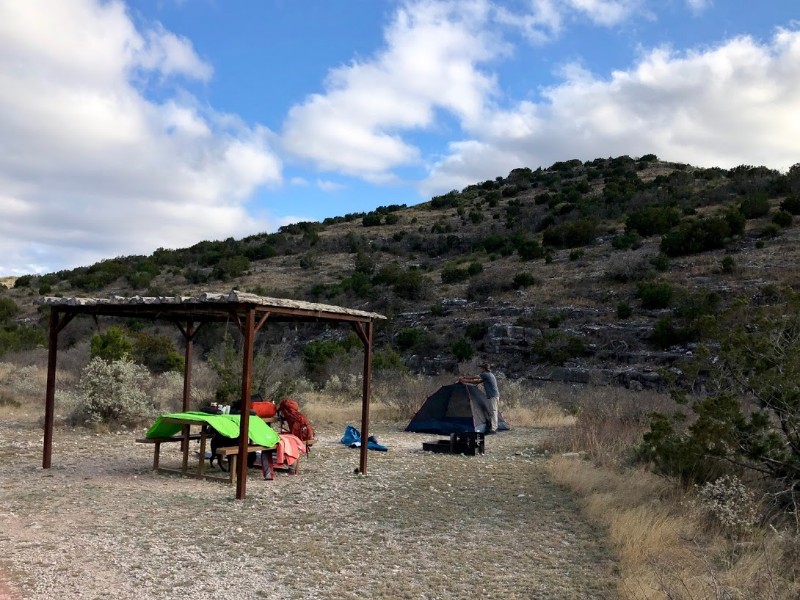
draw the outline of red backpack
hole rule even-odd
[[[277,412],[288,431],[304,442],[314,439],[314,430],[307,417],[300,412],[298,403],[291,399],[285,399],[280,402]]]

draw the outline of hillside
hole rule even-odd
[[[39,295],[183,295],[234,288],[270,296],[298,298],[376,311],[390,317],[377,332],[376,348],[398,355],[411,370],[432,373],[454,371],[473,356],[485,357],[510,377],[588,383],[615,383],[634,388],[663,385],[661,369],[675,368],[700,339],[699,319],[712,317],[741,295],[767,303],[781,288],[798,286],[800,167],[783,174],[765,167],[701,168],[661,161],[652,155],[637,159],[626,157],[557,163],[546,169],[515,169],[506,176],[478,183],[412,207],[387,205],[374,211],[282,227],[280,232],[215,242],[203,241],[188,249],[158,250],[152,255],[116,258],[71,271],[19,278],[0,298],[11,298],[19,308],[16,321],[32,323]]]

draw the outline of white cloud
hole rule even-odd
[[[504,25],[519,29],[531,43],[540,44],[551,42],[563,32],[568,22],[580,19],[585,19],[598,26],[609,27],[619,25],[637,14],[644,12],[643,0],[528,0],[523,10],[512,10],[505,6],[498,4],[495,8],[495,20]],[[688,0],[696,2],[703,0]]]
[[[743,163],[786,169],[800,160],[800,121],[797,117],[800,100],[800,30],[779,30],[766,45],[747,37],[733,38],[715,48],[678,54],[665,49],[651,50],[632,69],[616,71],[607,79],[597,78],[580,69],[564,69],[567,80],[544,91],[545,103],[521,102],[512,110],[496,112],[483,128],[472,130],[473,139],[451,145],[451,154],[433,165],[429,179],[421,185],[424,195],[439,193],[509,172],[512,168],[547,166],[558,160],[653,153],[665,158],[705,166],[732,167]]]
[[[345,186],[339,183],[333,181],[327,180],[317,180],[316,184],[319,189],[324,192],[334,192],[339,191],[345,188]]]
[[[91,263],[110,256],[150,252],[158,247],[181,247],[203,239],[215,239],[268,228],[247,215],[244,204],[257,186],[281,182],[281,163],[271,150],[272,134],[261,127],[247,127],[236,119],[201,106],[183,91],[159,103],[145,97],[150,79],[157,79],[161,95],[174,77],[207,81],[214,70],[196,54],[190,42],[157,26],[138,31],[120,1],[46,0],[35,2],[0,1],[0,165],[0,211],[0,273],[32,272]]]
[[[709,8],[713,5],[713,0],[686,0],[686,4],[693,13],[698,14],[704,11]]]
[[[463,0],[459,2],[442,2],[423,0],[401,6],[385,34],[387,48],[370,61],[353,63],[333,70],[328,77],[325,93],[313,95],[291,109],[285,124],[283,139],[286,148],[294,154],[313,163],[323,170],[336,170],[374,181],[384,181],[390,178],[389,171],[396,166],[419,163],[419,151],[400,136],[401,131],[430,128],[434,125],[438,108],[446,110],[467,122],[477,122],[482,114],[486,100],[495,90],[495,80],[477,69],[475,65],[505,50],[502,44],[495,45],[483,31],[490,4],[483,0]]]

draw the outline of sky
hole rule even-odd
[[[800,162],[800,4],[792,0],[454,0],[0,0],[0,276],[46,273],[88,265],[106,259],[267,232],[296,221],[316,221],[393,204],[414,205],[522,167],[546,167],[557,161],[648,154],[701,167],[759,165],[783,171]]]

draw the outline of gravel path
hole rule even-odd
[[[80,599],[335,599],[616,598],[615,566],[602,537],[581,515],[568,493],[548,482],[535,446],[544,434],[540,429],[517,429],[487,438],[486,455],[471,457],[422,452],[422,443],[437,436],[404,433],[396,426],[373,424],[371,432],[390,449],[388,453],[370,452],[368,477],[355,475],[359,453],[338,443],[343,431],[318,431],[318,441],[296,477],[280,472],[274,481],[263,481],[259,471],[251,471],[246,501],[235,501],[232,486],[151,472],[152,448],[133,442],[142,433],[94,434],[79,430],[55,430],[53,469],[41,470],[41,428],[32,416],[0,422],[2,469],[0,473],[0,600]],[[164,448],[162,464],[179,464],[178,448]]]

